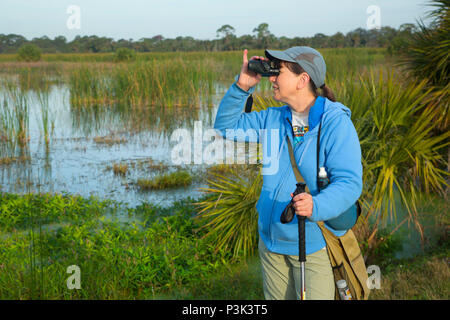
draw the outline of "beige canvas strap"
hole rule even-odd
[[[290,158],[291,165],[295,175],[297,183],[301,183],[299,182],[305,183],[306,187],[305,186],[305,191],[309,193],[309,189],[299,170],[294,154],[292,145],[288,135],[286,135],[287,142]]]

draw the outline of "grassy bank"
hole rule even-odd
[[[227,268],[227,254],[223,252],[213,252],[212,246],[202,238],[202,233],[196,232],[197,226],[191,217],[194,211],[192,203],[184,201],[165,209],[156,207],[150,204],[143,204],[135,209],[125,208],[111,202],[98,201],[94,198],[81,200],[76,197],[66,195],[62,196],[34,195],[20,196],[2,194],[0,199],[3,217],[8,211],[8,218],[3,220],[0,236],[2,247],[0,254],[0,299],[151,299],[171,291],[203,281],[207,275]],[[67,283],[69,275],[66,268],[73,265],[79,267],[81,278],[81,289],[68,290]],[[117,219],[120,215],[122,223]]]

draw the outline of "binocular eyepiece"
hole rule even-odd
[[[262,74],[260,75],[264,77],[277,76],[279,73],[279,69],[276,68],[273,61],[259,60],[253,59],[255,60],[249,60],[248,66],[248,70],[249,70],[258,74]]]

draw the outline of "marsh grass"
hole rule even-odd
[[[119,64],[115,69],[93,69],[86,66],[73,70],[69,77],[69,85],[72,104],[76,105],[93,104],[91,103],[109,104],[117,102],[124,103],[135,106],[144,105],[153,105],[176,106],[198,104],[201,97],[213,94],[214,90],[213,82],[215,69],[212,60],[186,62],[180,58],[175,60],[149,61],[140,61],[130,64]]]
[[[140,161],[138,165],[139,165],[140,168],[146,167],[147,169],[159,171],[164,171],[168,169],[169,167],[166,163],[152,159],[147,159],[149,160]]]
[[[124,163],[114,163],[112,169],[115,175],[118,175],[125,176],[128,170],[128,165]]]
[[[117,136],[115,133],[112,133],[112,134],[105,136],[97,136],[93,138],[93,141],[98,144],[114,145],[117,144],[126,143],[127,141],[127,139],[126,138]]]
[[[192,182],[192,178],[191,174],[187,171],[183,170],[179,170],[171,173],[167,173],[160,175],[155,176],[154,178],[148,179],[142,178],[137,180],[137,186],[141,188],[141,190],[152,190],[156,189],[156,190],[172,188],[189,186]]]
[[[3,157],[5,158],[0,158],[0,165],[9,165],[18,162],[25,162],[30,160],[30,158],[28,157]]]
[[[242,51],[233,51],[229,52],[191,52],[137,53],[135,61],[114,64],[114,54],[52,54],[44,55],[44,62],[39,62],[34,65],[25,65],[2,62],[9,73],[18,72],[22,88],[41,88],[48,79],[60,79],[59,81],[68,83],[71,103],[75,106],[84,107],[98,104],[103,105],[110,105],[114,103],[123,103],[134,106],[162,105],[169,106],[198,105],[198,103],[211,103],[210,96],[216,92],[217,84],[228,86],[239,72],[242,59]],[[386,65],[386,53],[384,49],[320,49],[327,62],[328,79],[341,79],[351,74],[363,72],[370,66]],[[257,92],[266,92],[272,89],[268,79],[263,79],[257,87]],[[249,51],[249,56],[265,54],[262,50]],[[3,61],[9,61],[5,55]]]
[[[39,122],[41,123],[40,127],[42,139],[44,140],[45,145],[47,154],[49,151],[50,139],[54,132],[55,124],[55,118],[54,114],[50,111],[50,103],[49,99],[50,93],[50,88],[48,83],[45,83],[42,88],[36,91],[36,96],[38,103],[40,107],[40,114],[41,118]]]
[[[29,132],[29,102],[25,93],[15,84],[9,81],[5,81],[3,84],[4,92],[2,101],[0,101],[0,140],[2,141],[0,149],[0,157],[26,157],[29,153],[29,148],[28,143],[30,139]]]

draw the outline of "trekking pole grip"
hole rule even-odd
[[[305,221],[306,217],[304,216],[297,215],[298,222],[299,244],[299,261],[301,262],[305,262],[306,260],[305,236]],[[296,189],[294,195],[302,193],[304,193],[306,188],[306,184],[301,182],[296,184]]]
[[[304,216],[298,216],[297,214],[298,222],[299,242],[299,261],[301,262],[305,262],[306,260],[305,231],[305,221],[306,217]]]

